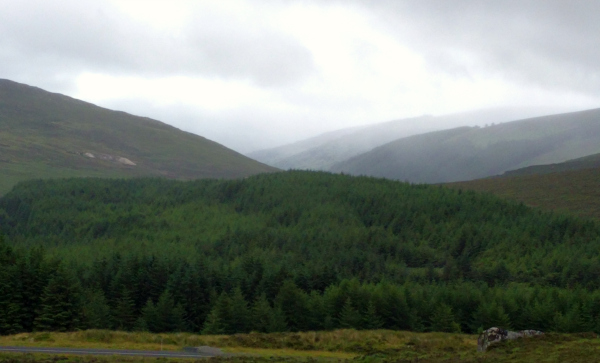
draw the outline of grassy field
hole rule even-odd
[[[416,333],[379,330],[373,331],[340,330],[331,332],[260,334],[256,333],[227,336],[205,336],[186,334],[164,334],[130,333],[92,330],[72,333],[34,333],[0,337],[0,345],[45,346],[142,349],[155,350],[163,350],[178,350],[186,346],[207,345],[220,348],[233,355],[207,359],[212,362],[270,362],[277,361],[296,362],[315,361],[412,362],[597,362],[600,352],[600,340],[594,333],[578,334],[551,334],[499,344],[485,353],[477,353],[476,348],[476,336],[470,335],[442,333]],[[79,357],[21,354],[0,354],[0,362],[110,362],[121,361],[125,362],[190,361],[163,358]]]
[[[542,209],[577,215],[578,216],[600,220],[600,190],[598,186],[600,182],[600,168],[595,168],[537,175],[527,175],[508,177],[489,178],[463,182],[444,184],[448,187],[490,193],[503,197],[523,202],[528,205]]]

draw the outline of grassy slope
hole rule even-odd
[[[417,182],[433,183],[475,179],[499,174],[505,171],[537,164],[562,162],[571,159],[600,152],[600,109],[541,117],[482,128],[466,127],[414,136],[397,140],[334,166],[333,171],[370,175]]]
[[[156,175],[174,178],[190,179],[207,177],[226,178],[238,177],[275,170],[202,137],[182,131],[157,121],[124,113],[109,110],[59,94],[50,93],[37,88],[0,79],[0,175],[0,194],[4,193],[17,182],[24,179],[75,176],[86,176],[127,177],[145,175]],[[137,166],[129,166],[113,161],[102,160],[83,156],[86,152],[127,158],[135,162]]]
[[[600,182],[600,167],[591,169],[573,170],[561,172],[536,175],[523,175],[508,177],[501,177],[446,184],[448,187],[492,193],[499,196],[523,202],[528,205],[547,210],[554,210],[591,218],[600,219],[600,190],[598,186]]]
[[[291,362],[312,360],[327,361],[348,361],[352,360],[369,361],[445,362],[590,362],[597,358],[600,348],[600,342],[594,334],[567,335],[551,334],[499,344],[485,353],[477,353],[476,348],[476,336],[470,335],[442,333],[416,333],[379,330],[369,331],[341,330],[330,332],[260,334],[256,333],[227,336],[202,336],[187,334],[167,334],[129,333],[102,331],[86,331],[71,333],[37,333],[0,337],[1,345],[118,348],[161,350],[161,342],[164,350],[178,350],[185,346],[195,346],[206,345],[223,348],[226,352],[235,353],[235,357],[210,359],[216,361],[287,361]],[[82,357],[79,361],[90,362],[123,360],[123,358],[102,358]],[[29,356],[31,362],[51,362],[53,358],[40,355],[36,358]],[[11,358],[24,356],[21,354],[2,354],[0,362],[9,362]],[[139,358],[130,361],[145,361]]]
[[[568,171],[587,169],[598,168],[600,167],[600,154],[595,154],[575,159],[560,163],[541,165],[537,165],[505,172],[502,176],[536,175],[554,173]]]

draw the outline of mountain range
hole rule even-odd
[[[246,155],[250,157],[270,165],[283,169],[305,169],[331,171],[336,164],[370,151],[375,148],[396,140],[416,135],[450,128],[454,125],[467,126],[492,124],[506,122],[533,116],[553,113],[551,109],[530,107],[531,108],[503,108],[487,109],[447,115],[435,116],[424,116],[390,121],[367,126],[349,128],[333,131],[311,138],[290,144],[268,149],[256,151]]]
[[[438,183],[476,179],[501,174],[510,170],[540,164],[557,163],[594,154],[600,152],[600,109],[589,110],[534,118],[484,127],[464,127],[412,136],[394,141],[345,161],[333,165],[329,170],[357,175],[368,175],[421,183]]]
[[[34,178],[63,177],[112,177],[157,176],[181,179],[210,178],[233,178],[278,170],[255,161],[206,138],[183,131],[155,120],[106,109],[72,98],[8,80],[0,80],[0,190],[0,194],[7,192],[13,185],[22,180]]]

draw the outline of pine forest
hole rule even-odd
[[[327,330],[346,328],[477,333],[492,326],[562,332],[600,331],[600,226],[595,221],[540,211],[490,195],[432,185],[417,185],[381,179],[315,172],[291,171],[232,180],[175,181],[156,178],[111,180],[91,178],[23,181],[0,200],[0,334],[39,331],[69,331],[89,328],[157,332],[185,331],[210,334]]]

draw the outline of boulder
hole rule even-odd
[[[480,334],[478,340],[478,351],[482,352],[486,351],[489,346],[497,343],[504,340],[511,340],[526,337],[541,335],[543,334],[543,332],[535,330],[510,331],[495,327],[491,327],[493,328],[488,329]]]

